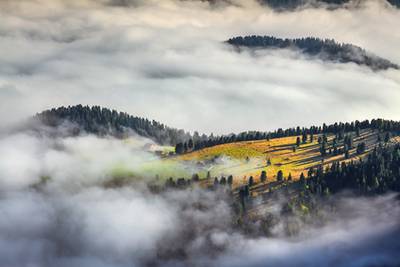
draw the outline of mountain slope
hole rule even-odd
[[[211,141],[207,146],[193,147],[179,153],[155,153],[161,155],[161,160],[151,161],[141,167],[146,171],[146,177],[159,177],[162,181],[171,177],[175,179],[181,178],[190,179],[195,173],[205,186],[214,183],[216,177],[232,177],[232,182],[235,187],[247,184],[251,176],[254,184],[250,190],[253,195],[262,194],[281,179],[299,180],[302,173],[306,175],[310,169],[325,168],[340,162],[358,161],[366,156],[377,147],[399,142],[400,122],[379,119],[375,120],[347,123],[337,123],[318,127],[281,129],[270,133],[249,132],[245,134],[223,136],[219,138],[209,137]],[[162,144],[193,136],[183,131],[167,127],[160,123],[103,108],[78,105],[71,107],[64,107],[48,110],[34,116],[45,125],[57,128],[65,123],[72,124],[76,135],[83,131],[99,135],[113,135],[122,137],[124,132],[128,130],[134,131],[138,134],[155,140]],[[260,182],[263,171],[266,175],[266,183]],[[118,173],[118,177],[130,177],[129,173]]]
[[[178,155],[191,151],[219,145],[247,141],[268,140],[277,138],[298,136],[304,134],[344,134],[352,131],[370,129],[382,131],[400,131],[400,122],[380,119],[358,121],[344,123],[324,124],[321,126],[313,126],[306,128],[296,127],[284,129],[280,128],[274,131],[248,131],[235,134],[219,135],[199,135],[197,131],[192,134],[181,129],[172,128],[153,120],[133,116],[126,113],[97,106],[90,107],[88,106],[77,105],[73,106],[55,108],[38,113],[33,117],[33,121],[38,121],[42,124],[50,128],[55,129],[57,135],[59,126],[65,126],[60,131],[66,130],[66,135],[76,135],[84,132],[102,136],[107,135],[118,137],[123,137],[131,131],[141,136],[149,138],[160,144],[167,145],[176,145],[175,149]]]
[[[250,141],[238,142],[219,145],[191,152],[177,157],[176,160],[186,162],[191,162],[200,166],[205,166],[200,176],[204,178],[208,170],[211,177],[233,176],[233,182],[236,187],[247,183],[251,175],[255,184],[260,181],[261,172],[265,171],[267,175],[267,181],[272,182],[277,180],[277,172],[282,171],[283,177],[287,179],[290,173],[292,180],[298,180],[302,172],[306,176],[310,168],[328,167],[335,162],[342,162],[357,161],[365,156],[379,146],[398,142],[397,132],[385,131],[380,131],[369,128],[359,131],[348,132],[343,136],[332,134],[307,135],[307,140],[296,145],[297,137],[285,137],[268,140]],[[324,146],[325,152],[321,152],[321,146]],[[265,189],[259,188],[258,193],[262,192]]]
[[[60,107],[44,111],[36,115],[35,118],[45,125],[51,127],[56,127],[66,123],[72,124],[72,132],[77,135],[82,131],[99,135],[111,135],[119,137],[124,135],[128,131],[132,131],[141,136],[149,138],[160,144],[174,144],[187,141],[191,136],[183,130],[172,128],[153,120],[151,121],[147,119],[133,116],[126,113],[95,106],[91,107],[87,106],[78,105],[76,106]]]
[[[321,40],[323,39],[309,37],[300,39],[283,39],[270,36],[247,36],[243,37],[235,37],[228,40],[227,43],[236,47],[245,47],[253,49],[292,49],[299,50],[304,54],[311,57],[333,62],[342,63],[350,63],[350,62],[366,66],[374,70],[385,70],[390,68],[399,69],[399,66],[386,59],[377,56],[367,52],[363,49],[357,46],[350,44],[342,44],[338,43],[333,40]]]

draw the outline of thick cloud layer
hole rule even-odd
[[[0,10],[0,49],[7,52],[0,54],[0,111],[2,125],[50,107],[80,103],[105,106],[161,121],[176,127],[203,132],[227,133],[253,129],[267,130],[281,127],[377,117],[395,118],[399,112],[400,80],[398,71],[374,72],[352,64],[327,64],[321,61],[310,61],[297,54],[283,51],[269,52],[262,56],[255,56],[250,53],[235,53],[221,42],[232,36],[254,34],[265,34],[286,37],[314,36],[324,38],[333,38],[340,42],[353,43],[400,64],[398,50],[400,35],[392,28],[399,24],[399,11],[379,1],[366,1],[357,9],[308,9],[296,12],[276,13],[254,1],[233,1],[211,5],[206,1],[61,1],[2,1]]]
[[[271,238],[262,237],[260,225],[254,223],[251,235],[235,226],[236,218],[229,197],[222,192],[193,189],[151,193],[142,181],[134,178],[122,187],[104,186],[112,177],[112,170],[117,166],[136,173],[148,160],[157,161],[155,157],[142,149],[145,140],[132,137],[129,141],[83,136],[51,139],[45,136],[39,137],[28,132],[0,136],[0,266],[14,267],[43,266],[105,266],[109,267],[138,266],[309,266],[398,266],[400,207],[395,195],[370,198],[354,198],[347,196],[335,196],[334,202],[321,209],[317,218],[306,221],[280,214],[285,199],[277,199],[269,211],[279,219],[271,230]],[[291,221],[299,226],[299,234],[289,237],[285,232],[286,223]]]
[[[76,194],[26,191],[1,194],[0,211],[4,219],[0,223],[0,266],[7,266],[195,266],[358,266],[396,266],[400,263],[396,255],[399,248],[399,213],[398,205],[393,205],[393,196],[371,199],[341,199],[349,207],[340,207],[331,222],[320,228],[315,229],[303,224],[301,235],[295,238],[250,238],[238,232],[234,232],[229,225],[230,215],[228,205],[209,192],[178,192],[176,196],[171,193],[160,196],[151,195],[129,188],[107,190],[95,187],[84,189]],[[203,209],[196,209],[190,205],[199,201],[203,204]]]
[[[133,139],[129,139],[124,141],[112,139],[101,139],[94,136],[83,136],[75,138],[43,138],[27,133],[12,134],[0,138],[0,152],[1,156],[0,165],[0,187],[5,190],[12,190],[25,189],[40,182],[44,179],[51,178],[59,187],[75,189],[87,185],[100,185],[113,179],[119,172],[124,175],[139,174],[143,177],[144,173],[140,173],[140,166],[151,160],[156,164],[157,158],[143,149],[144,144],[152,142]]]

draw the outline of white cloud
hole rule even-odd
[[[74,2],[52,1],[51,6],[42,1],[2,2],[0,34],[2,52],[0,69],[1,119],[3,125],[50,107],[80,103],[106,106],[141,116],[159,120],[172,126],[204,132],[226,133],[252,129],[266,130],[282,127],[377,117],[395,119],[399,111],[397,103],[400,98],[399,71],[374,72],[351,64],[341,65],[310,61],[298,56],[281,52],[269,52],[268,56],[254,57],[247,53],[236,53],[220,42],[232,36],[248,34],[268,34],[286,37],[317,36],[357,44],[398,63],[400,59],[397,52],[399,34],[391,29],[399,23],[398,11],[370,0],[362,9],[340,9],[333,11],[321,9],[307,9],[299,12],[275,13],[250,1],[241,6],[211,6],[195,1],[159,1],[133,2],[127,6],[112,6],[93,1]]]

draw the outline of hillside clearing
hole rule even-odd
[[[378,143],[378,134],[383,138],[384,134],[377,131],[367,129],[360,132],[358,137],[355,132],[345,134],[353,137],[353,147],[349,152],[349,158],[346,159],[344,153],[338,155],[328,154],[322,158],[320,151],[320,145],[317,139],[323,135],[315,135],[312,143],[309,136],[307,141],[296,148],[296,142],[297,136],[278,138],[269,140],[249,141],[239,142],[219,145],[184,154],[173,159],[176,161],[190,163],[199,166],[204,166],[203,170],[200,174],[200,178],[205,178],[206,172],[210,172],[211,177],[217,177],[233,175],[234,179],[234,186],[238,186],[247,183],[250,176],[254,176],[254,181],[258,183],[261,172],[266,170],[267,176],[267,182],[275,181],[277,172],[281,170],[285,178],[291,173],[293,180],[297,180],[302,172],[306,175],[308,170],[313,167],[326,166],[336,161],[343,161],[358,160],[374,148]],[[362,142],[366,143],[366,151],[359,156],[356,152],[357,144]],[[328,151],[336,135],[330,133],[327,137]],[[343,147],[343,140],[338,142],[338,148]],[[392,138],[392,142],[399,142],[398,138]]]

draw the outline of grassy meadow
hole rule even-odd
[[[327,154],[325,157],[321,157],[318,135],[314,135],[314,139],[311,143],[309,135],[306,143],[302,143],[297,148],[296,143],[297,136],[278,138],[269,140],[247,141],[224,144],[186,153],[181,155],[171,154],[173,147],[163,147],[159,146],[153,149],[154,156],[132,169],[127,166],[116,166],[112,173],[112,177],[142,177],[162,183],[170,177],[176,178],[191,178],[194,173],[198,174],[201,179],[206,179],[208,171],[212,179],[203,182],[212,184],[214,177],[233,175],[234,187],[247,183],[250,176],[253,176],[255,183],[259,183],[261,171],[267,171],[267,182],[276,181],[277,172],[281,170],[286,179],[290,173],[293,180],[297,180],[302,172],[306,175],[309,168],[322,165],[329,166],[332,162],[356,160],[364,156],[378,144],[378,135],[385,135],[372,130],[363,130],[358,137],[355,132],[350,134],[353,136],[353,147],[350,151],[350,158],[345,160],[344,153],[336,156]],[[356,154],[356,145],[361,142],[365,142],[367,149],[361,156]],[[328,135],[328,151],[332,143],[335,135]],[[338,142],[338,148],[342,147],[342,141]],[[396,138],[391,141],[400,141]]]
[[[275,181],[277,172],[281,170],[286,178],[290,173],[294,180],[298,179],[302,172],[306,175],[309,168],[324,165],[328,165],[337,160],[341,161],[346,160],[343,154],[335,156],[329,155],[322,158],[320,152],[320,146],[318,143],[318,135],[315,135],[312,144],[309,137],[306,143],[302,143],[299,147],[296,147],[296,136],[279,138],[269,140],[249,141],[239,142],[219,145],[184,154],[171,159],[181,163],[183,162],[200,165],[211,166],[203,169],[209,169],[211,177],[218,177],[222,176],[233,175],[234,179],[234,185],[238,185],[247,183],[249,177],[253,175],[255,182],[259,182],[259,178],[262,171],[266,171],[268,182]],[[357,160],[364,155],[377,144],[378,136],[379,132],[370,130],[361,131],[359,138],[352,132],[354,148],[350,152],[350,160]],[[359,142],[365,142],[367,146],[367,151],[362,155],[356,155],[356,147]],[[328,135],[328,144],[332,143],[335,135]],[[200,177],[204,179],[206,171],[203,171]],[[297,148],[293,152],[293,147]],[[269,159],[271,164],[267,164]]]

